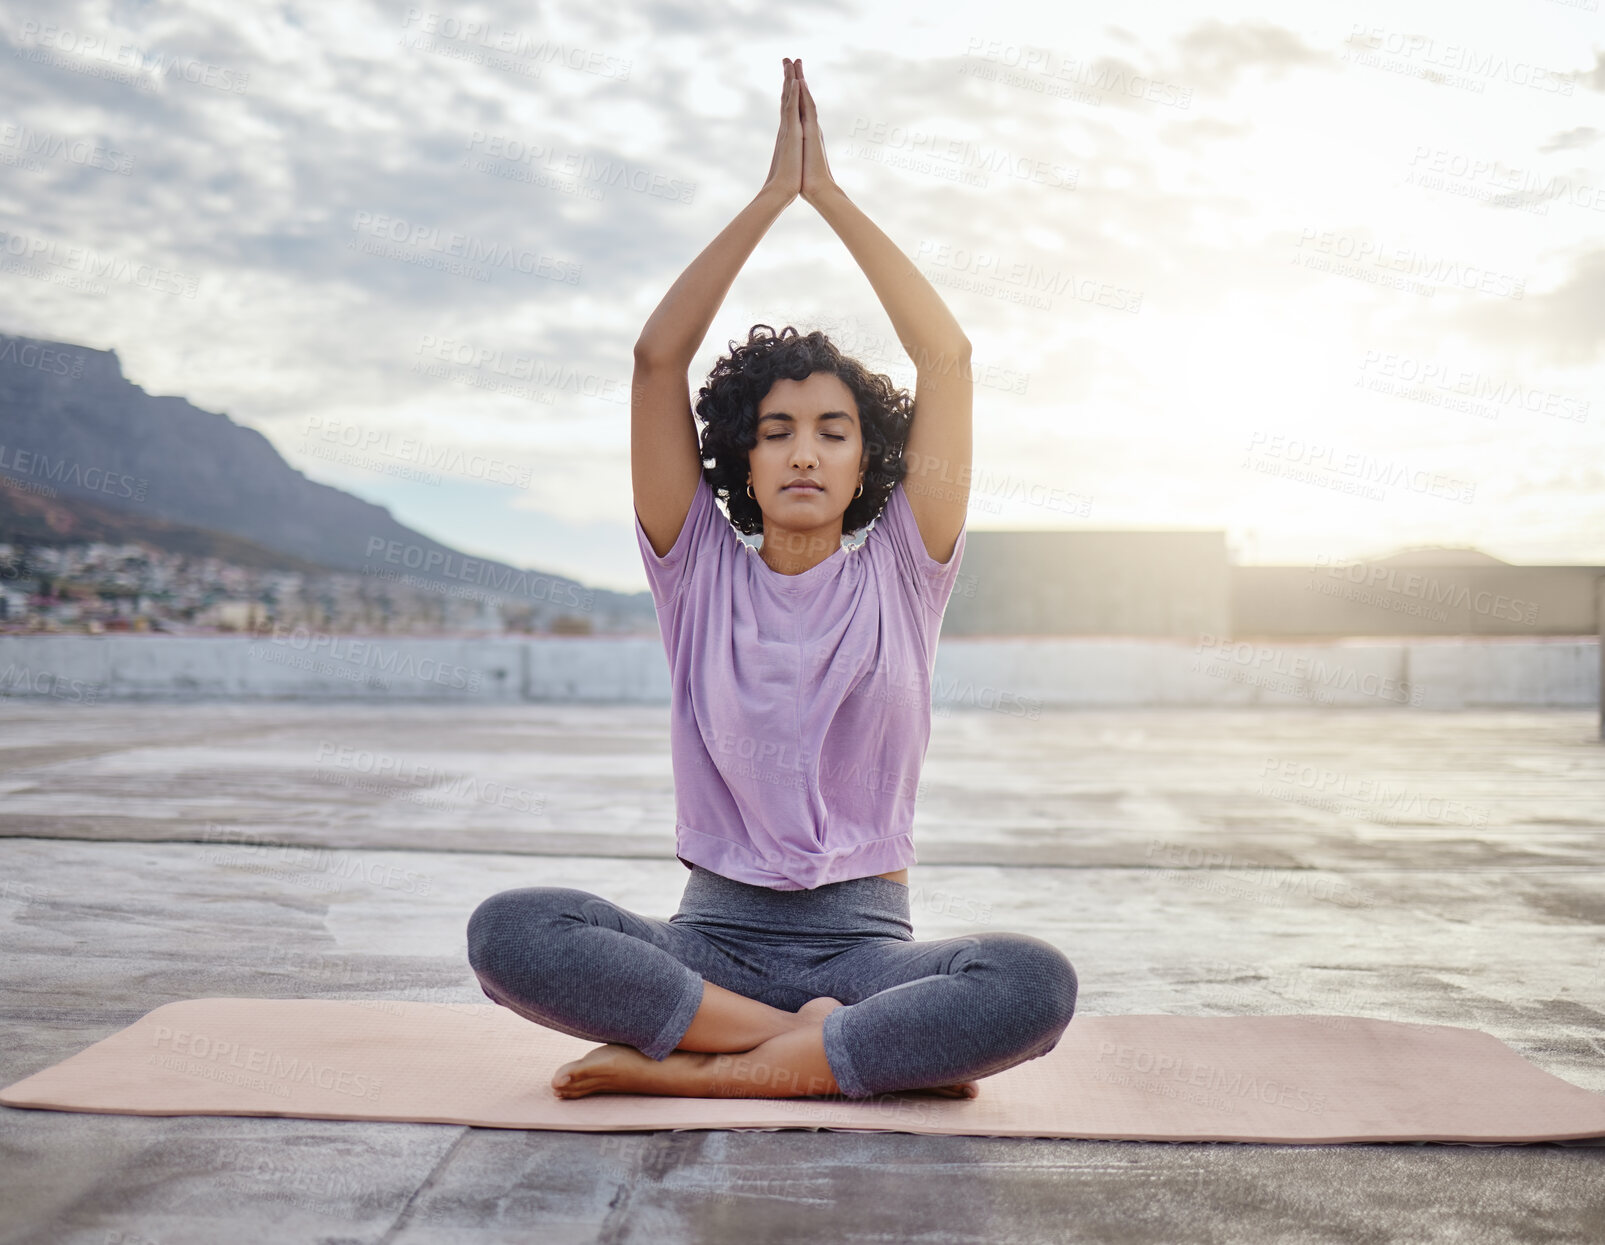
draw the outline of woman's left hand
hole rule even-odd
[[[811,203],[816,195],[838,189],[828,165],[818,124],[817,109],[803,73],[800,60],[795,65],[801,92],[801,112],[803,128],[803,149],[801,197]]]

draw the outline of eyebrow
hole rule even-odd
[[[785,411],[772,411],[759,417],[757,422],[761,424],[767,420],[779,420],[794,421],[794,416]],[[819,420],[834,419],[846,419],[851,421],[853,417],[847,412],[839,410],[824,412],[819,415]]]

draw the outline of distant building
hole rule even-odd
[[[967,533],[965,557],[944,620],[943,634],[959,636],[1037,634],[1044,635],[1085,634],[1162,636],[1223,635],[1230,631],[1230,575],[1224,531],[975,530]]]
[[[1596,635],[1600,628],[1598,593],[1605,566],[1515,566],[1473,549],[1411,549],[1373,560],[1302,566],[1232,566],[1223,531],[974,530],[968,533],[965,557],[943,622],[944,636],[1070,635],[1319,637],[1381,635]]]
[[[212,603],[196,613],[194,620],[196,624],[214,626],[222,630],[241,631],[259,631],[268,624],[268,610],[262,603],[250,600],[223,600]]]
[[[1512,565],[1474,549],[1413,549],[1377,559],[1312,566],[1252,566],[1231,568],[1233,634],[1320,637],[1352,635],[1599,635],[1597,586],[1605,567]]]

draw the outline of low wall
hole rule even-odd
[[[1393,705],[1430,709],[1512,706],[1590,708],[1599,702],[1600,641],[1596,638],[1434,638],[1385,640],[1365,638],[1319,641],[1231,640],[1208,636],[1193,640],[1052,637],[941,641],[938,651],[933,703],[995,703],[1005,713],[1010,698],[1028,698],[1045,706],[1121,706],[1300,705],[1358,707]]]
[[[956,711],[973,708],[1029,717],[1048,707],[1303,705],[1346,707],[1394,705],[1428,709],[1488,707],[1593,707],[1598,705],[1602,678],[1598,637],[1352,639],[1315,641],[1056,637],[943,638],[938,646],[932,704]],[[281,637],[0,636],[0,696],[39,697],[88,703],[111,698],[277,698],[518,702],[667,702],[670,686],[662,644],[657,637],[584,637],[435,638],[315,636]]]

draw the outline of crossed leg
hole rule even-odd
[[[821,1036],[841,1092],[853,1098],[976,1081],[1050,1052],[1074,1016],[1078,984],[1073,966],[1058,948],[1035,936],[989,929],[975,934],[932,940],[869,939],[822,958],[802,984],[849,1004],[827,1014]]]
[[[469,924],[469,958],[487,996],[539,1024],[607,1043],[556,1070],[551,1082],[560,1097],[615,1092],[711,1097],[862,1096],[905,1089],[966,1098],[979,1092],[974,1080],[1052,1049],[1074,1009],[1074,973],[1062,955],[1041,940],[998,932],[928,943],[873,938],[825,957],[803,984],[808,999],[792,1012],[757,1000],[765,985],[739,954],[717,946],[698,930],[632,913],[590,893],[562,888],[525,888],[492,896],[475,913]]]
[[[840,1005],[833,999],[798,1000],[790,1011],[758,999],[770,984],[747,948],[723,943],[691,925],[642,916],[591,893],[570,888],[529,887],[500,892],[478,906],[467,927],[469,960],[488,998],[543,1026],[607,1044],[559,1068],[552,1077],[553,1091],[565,1098],[603,1091],[706,1096],[774,1096],[774,1091],[746,1080],[717,1057],[764,1048],[765,1056],[790,1063],[799,1095],[837,1092],[818,1037],[825,1013]],[[786,1002],[797,997],[795,989],[769,994]]]

